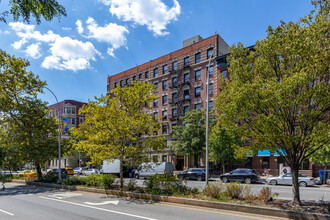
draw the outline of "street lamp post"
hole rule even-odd
[[[59,108],[59,116],[58,129],[59,133],[58,138],[58,143],[59,157],[58,155],[59,159],[59,163],[58,178],[59,176],[58,181],[60,183],[62,182],[61,173],[61,146],[60,142],[61,138],[61,133],[60,124],[61,118],[60,114],[61,108]],[[47,87],[44,86],[44,88],[45,88],[51,92],[54,96],[56,100],[57,103],[59,103],[57,98],[55,94],[54,94],[52,90],[51,90]]]
[[[210,184],[209,183],[209,85],[210,67],[211,58],[213,57],[214,51],[212,51],[212,53],[209,58],[208,66],[207,77],[207,96],[206,105],[207,103],[206,109],[207,107],[206,116],[206,167],[206,178],[205,176],[206,185]]]

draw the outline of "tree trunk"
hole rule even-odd
[[[41,168],[39,163],[36,164],[37,174],[37,179],[40,180],[42,176]]]
[[[301,205],[299,189],[298,178],[299,170],[299,166],[289,166],[291,167],[292,177],[292,192],[293,194],[292,203],[300,206]]]
[[[122,191],[123,189],[123,181],[124,183],[123,176],[123,158],[120,158],[120,187]]]
[[[223,175],[225,172],[225,165],[226,164],[222,163]]]

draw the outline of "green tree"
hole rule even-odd
[[[172,133],[174,139],[175,139],[172,143],[173,150],[177,153],[182,153],[186,156],[194,155],[194,166],[198,168],[198,161],[200,157],[205,151],[206,132],[205,121],[205,112],[199,109],[195,109],[191,111],[188,111],[185,116],[181,116],[179,120],[183,123],[172,128]]]
[[[119,159],[121,162],[120,174],[121,182],[121,189],[123,186],[123,168],[125,159],[133,161],[146,154],[150,149],[150,147],[158,147],[156,143],[163,145],[164,141],[148,141],[147,147],[139,136],[143,134],[147,139],[154,134],[154,131],[159,130],[160,126],[158,120],[153,115],[148,113],[151,108],[147,103],[152,103],[157,98],[154,94],[155,90],[155,86],[148,83],[138,82],[134,82],[131,86],[122,88],[122,87],[115,88],[110,96],[96,98],[96,101],[91,101],[80,110],[80,114],[85,114],[85,122],[78,128],[72,128],[71,133],[75,140],[80,140],[76,145],[78,151],[84,152],[91,158],[94,163],[101,163],[102,160],[109,159]]]
[[[15,21],[18,21],[20,17],[26,22],[30,23],[30,16],[35,17],[37,24],[41,24],[41,16],[47,21],[51,21],[56,16],[59,20],[61,16],[67,16],[65,8],[61,5],[55,0],[46,0],[48,1],[42,0],[9,0],[10,14],[12,14]],[[8,10],[0,13],[0,21],[6,22],[6,18],[9,14]]]
[[[235,148],[242,145],[242,144],[238,136],[234,131],[226,129],[218,123],[211,129],[209,142],[210,150],[210,160],[220,162],[222,165],[223,173],[225,173],[225,165],[232,163],[238,163],[242,161],[243,160],[235,158]]]
[[[318,150],[308,158],[310,162],[314,163],[315,164],[320,164],[324,166],[324,170],[328,170],[326,169],[330,167],[330,144],[328,144],[323,148]],[[324,175],[324,183],[326,180],[326,175]]]
[[[293,195],[292,202],[301,205],[298,182],[298,175],[299,167],[304,159],[309,157],[319,150],[323,150],[330,140],[329,135],[330,126],[329,121],[330,98],[329,94],[330,36],[329,1],[322,0],[314,2],[316,10],[296,23],[292,22],[283,22],[276,28],[269,27],[267,37],[256,43],[253,50],[245,49],[241,43],[231,46],[229,60],[230,66],[229,70],[231,83],[222,80],[222,91],[217,97],[217,106],[222,122],[232,129],[236,129],[242,140],[253,137],[251,145],[247,146],[251,149],[269,149],[280,154],[282,149],[285,153],[286,162],[290,165],[293,176]]]

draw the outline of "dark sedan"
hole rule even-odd
[[[184,180],[182,179],[189,180],[195,180],[200,181],[205,180],[205,174],[206,170],[203,168],[191,168],[184,171],[177,175],[178,178]]]
[[[238,169],[231,171],[231,172],[220,175],[220,179],[225,183],[232,181],[239,181],[247,183],[247,184],[256,182],[257,181],[260,179],[260,175],[255,170],[251,169]]]

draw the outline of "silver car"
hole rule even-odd
[[[272,177],[267,179],[267,184],[275,185],[279,184],[280,185],[292,185],[292,174],[290,173],[276,177]],[[298,179],[298,183],[300,187],[312,186],[315,184],[314,179],[313,177],[305,177],[301,175],[299,175]]]

